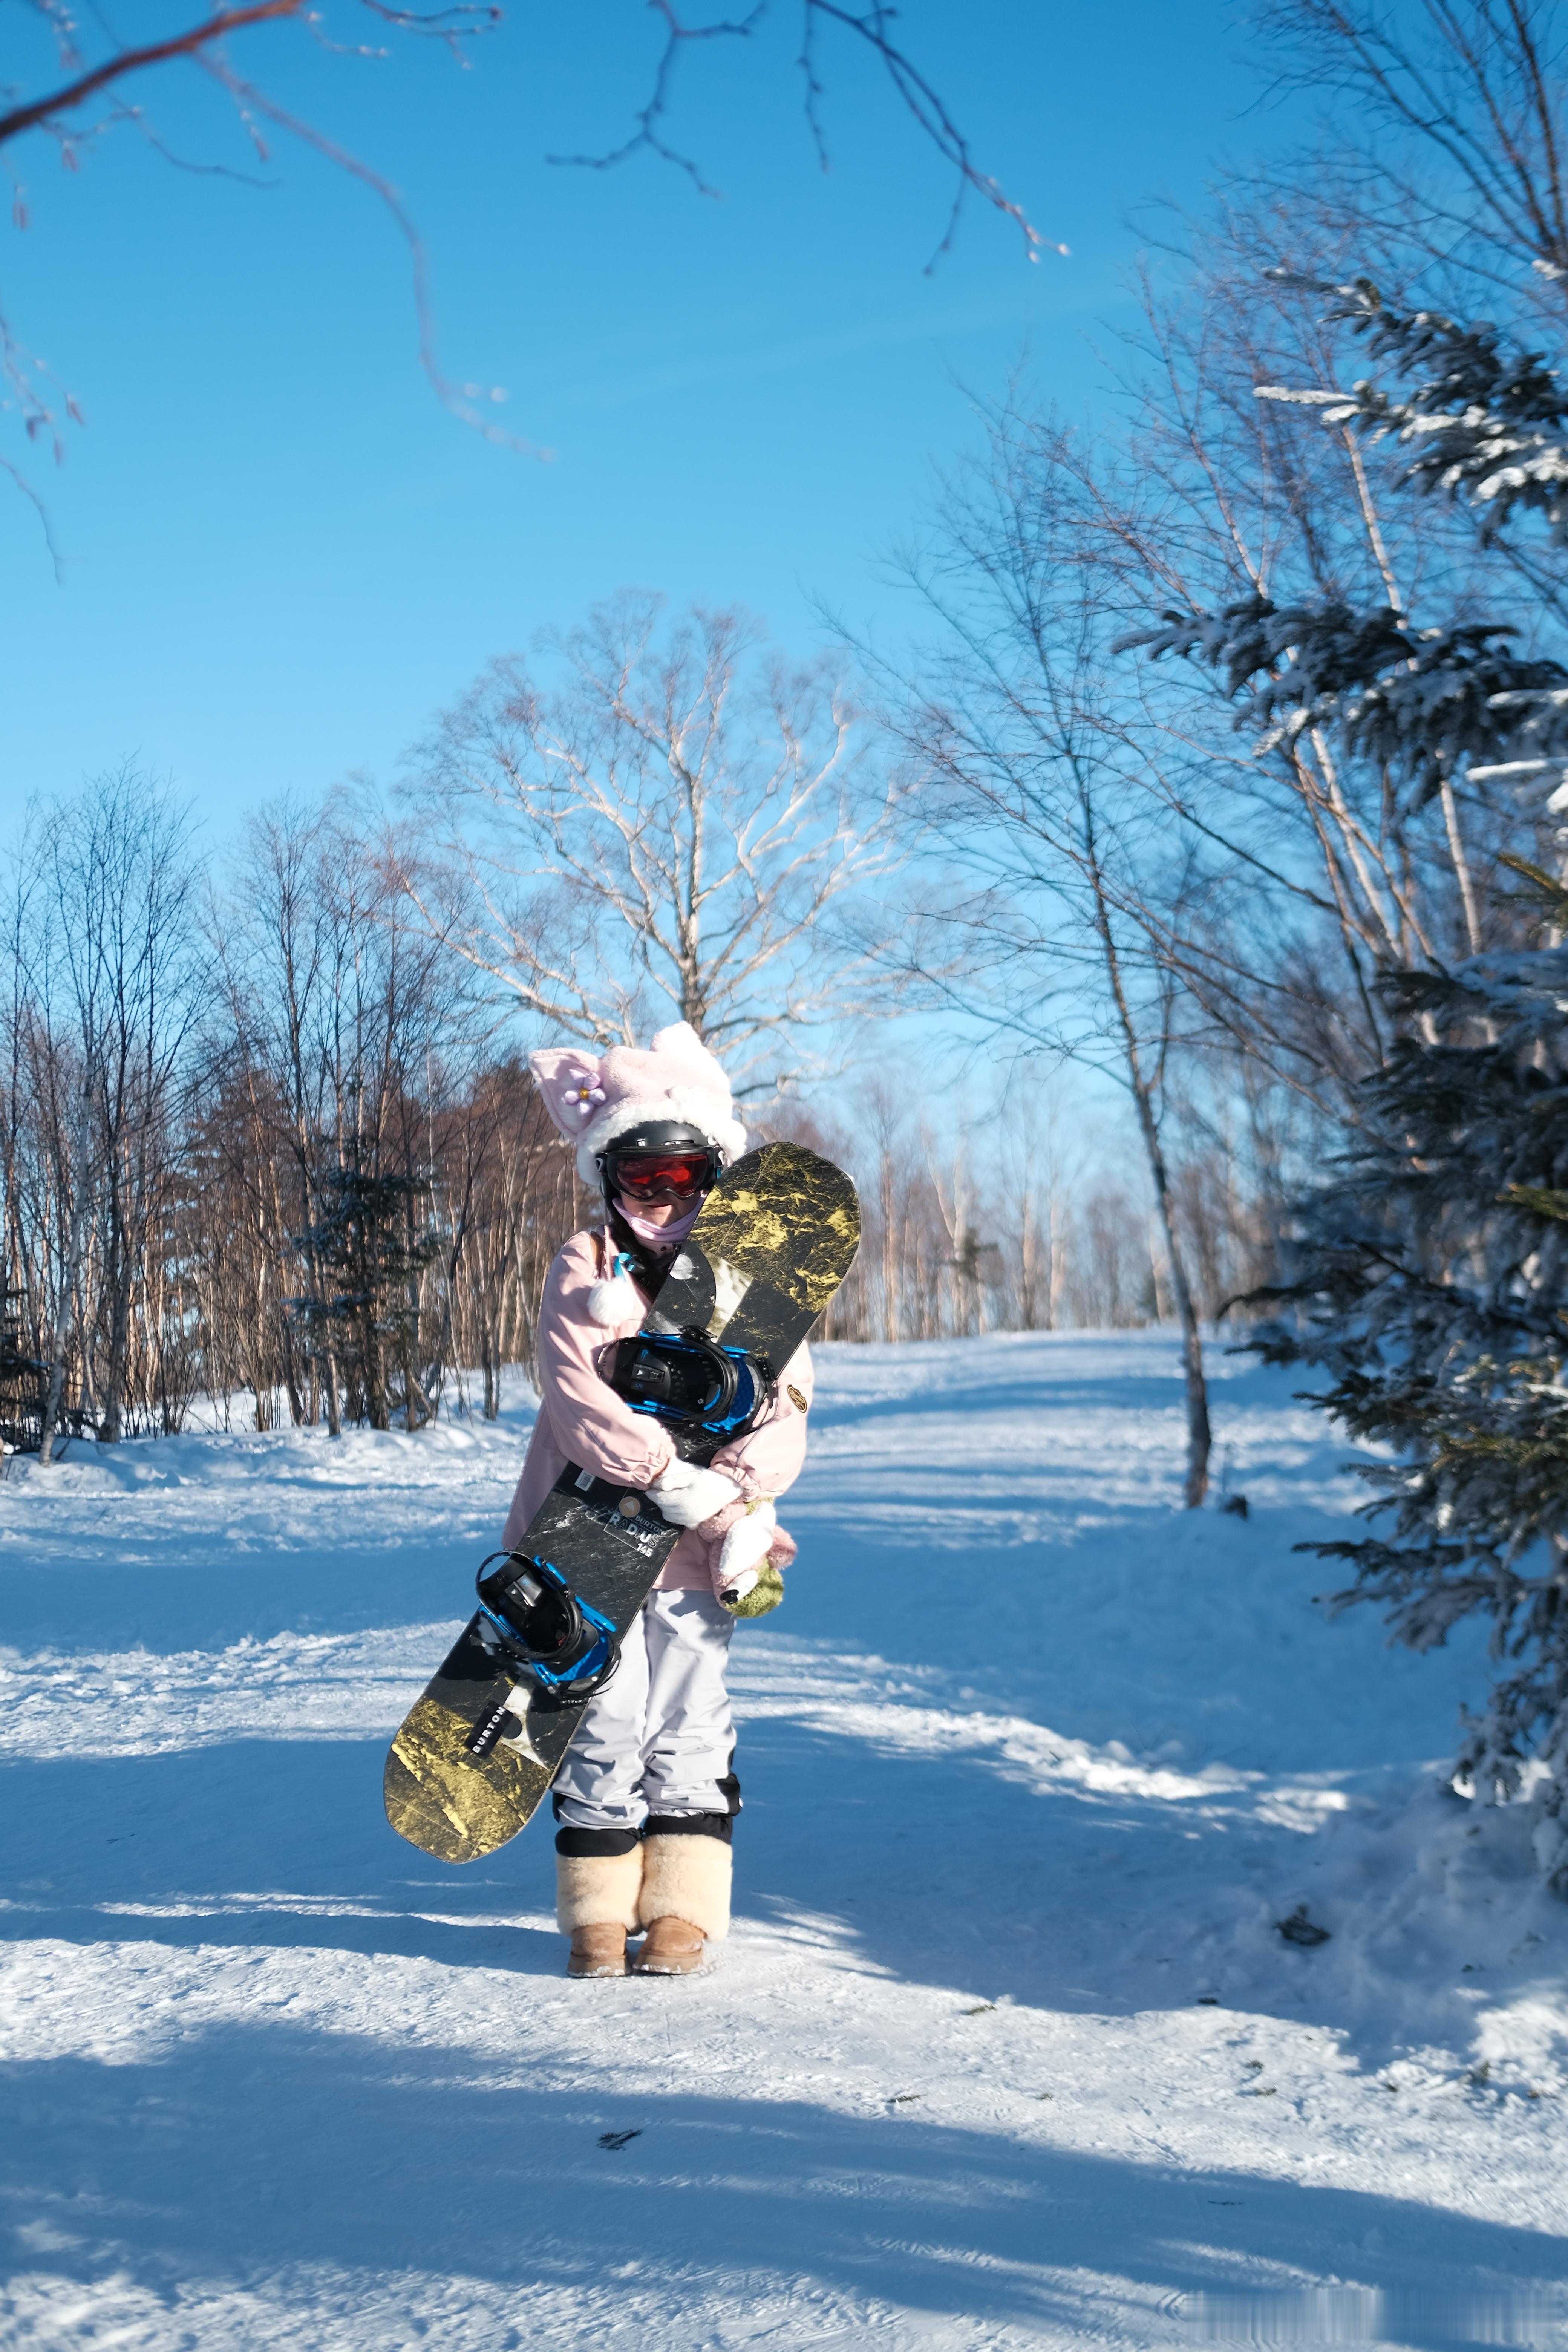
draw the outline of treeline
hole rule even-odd
[[[502,1366],[529,1360],[539,1289],[552,1255],[582,1214],[571,1157],[558,1149],[516,1052],[491,1042],[492,1022],[466,999],[449,958],[405,920],[384,864],[342,805],[262,816],[219,872],[202,866],[169,797],[130,771],[90,789],[34,827],[16,856],[10,900],[3,1136],[5,1280],[31,1365],[10,1365],[10,1411],[30,1406],[47,1454],[62,1426],[89,1427],[101,1441],[181,1427],[198,1395],[226,1422],[243,1395],[250,1421],[419,1426],[457,1397],[493,1415]]]
[[[1107,1171],[1114,1145],[1101,1135],[1089,1145],[1068,1143],[1067,1115],[1024,1121],[1021,1134],[999,1149],[992,1133],[966,1136],[947,1098],[898,1109],[890,1087],[873,1087],[858,1127],[797,1113],[776,1118],[777,1129],[822,1150],[855,1173],[861,1199],[862,1245],[853,1269],[828,1313],[826,1337],[853,1341],[895,1342],[973,1336],[994,1330],[1118,1329],[1169,1322],[1174,1312],[1162,1228],[1135,1167],[1130,1178]],[[1211,1324],[1239,1297],[1277,1270],[1275,1237],[1264,1207],[1244,1183],[1244,1165],[1222,1146],[1189,1140],[1174,1177],[1202,1319]]]
[[[5,1274],[15,1344],[0,1368],[0,1412],[12,1440],[52,1449],[61,1431],[89,1429],[100,1442],[181,1429],[197,1401],[221,1423],[420,1427],[444,1407],[497,1412],[503,1367],[531,1365],[536,1303],[552,1256],[593,1211],[489,994],[411,908],[399,861],[344,801],[261,814],[218,860],[200,858],[171,797],[130,771],[100,782],[35,824],[16,851],[10,884],[3,1111]],[[1026,1128],[1011,1158],[985,1158],[942,1104],[898,1102],[888,1086],[871,1087],[858,1129],[777,1106],[754,1129],[816,1142],[855,1170],[863,1191],[866,1244],[830,1318],[830,1337],[851,1340],[929,1339],[995,1329],[1136,1325],[1170,1315],[1169,1271],[1145,1198],[1065,1151],[1051,1123]],[[1183,1163],[1188,1221],[1211,1316],[1256,1268],[1248,1217],[1227,1161],[1215,1153]]]

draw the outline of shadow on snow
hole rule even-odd
[[[1560,2239],[1368,2194],[1219,2173],[1195,2176],[882,2115],[844,2116],[803,2105],[695,2095],[674,2086],[629,2094],[588,2082],[568,2093],[475,2080],[475,2055],[249,2022],[205,2031],[162,2061],[100,2066],[75,2058],[8,2066],[5,2104],[16,2132],[4,2194],[18,2267],[86,2280],[129,2279],[154,2293],[317,2263],[358,2274],[457,2273],[525,2293],[531,2284],[610,2294],[623,2267],[632,2291],[720,2273],[737,2294],[805,2275],[844,2294],[974,2319],[1113,2333],[1182,2295],[1321,2276],[1327,2268],[1385,2289],[1471,2295],[1485,2280],[1557,2292],[1568,2279],[1568,2246]],[[597,2144],[606,2130],[640,2135],[614,2152]],[[1403,2337],[1415,2345],[1456,2340],[1441,2328]]]

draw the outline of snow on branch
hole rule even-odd
[[[1568,533],[1568,383],[1540,352],[1515,350],[1490,320],[1467,326],[1435,310],[1392,310],[1368,278],[1338,284],[1275,268],[1264,274],[1283,285],[1329,297],[1328,319],[1347,323],[1365,340],[1371,357],[1416,379],[1408,399],[1394,400],[1369,380],[1359,380],[1349,392],[1256,385],[1254,397],[1319,407],[1331,429],[1354,427],[1374,441],[1392,438],[1411,453],[1403,478],[1416,488],[1440,490],[1483,510],[1483,537],[1496,536],[1520,510],[1538,512],[1559,541]]]
[[[1477,781],[1519,757],[1545,764],[1568,759],[1568,670],[1551,659],[1518,656],[1507,648],[1510,625],[1475,622],[1419,630],[1388,605],[1361,612],[1340,599],[1285,607],[1256,594],[1213,614],[1166,612],[1160,626],[1119,639],[1117,650],[1142,650],[1153,659],[1175,654],[1219,673],[1226,698],[1240,701],[1235,725],[1258,736],[1260,752],[1292,744],[1314,730],[1332,729],[1351,752],[1387,764],[1414,782],[1419,801],[1466,761]]]

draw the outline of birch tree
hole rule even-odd
[[[936,1001],[1046,1055],[1091,1066],[1122,1089],[1132,1113],[1163,1241],[1172,1304],[1180,1328],[1187,1426],[1184,1503],[1196,1508],[1206,1494],[1211,1433],[1197,1305],[1177,1210],[1165,1130],[1168,1066],[1180,1024],[1181,1000],[1168,965],[1152,950],[1144,908],[1180,907],[1186,894],[1182,844],[1163,824],[1107,687],[1117,620],[1093,543],[1078,530],[1070,503],[1034,478],[1008,468],[1006,446],[975,495],[953,494],[911,576],[942,625],[912,679],[894,680],[889,713],[923,778],[919,809],[933,845],[934,878],[924,890],[921,927],[902,948],[907,969]]]
[[[517,659],[497,663],[447,718],[416,760],[416,825],[387,853],[397,886],[426,928],[501,997],[556,1034],[605,1044],[635,1040],[661,1021],[686,1020],[752,1091],[811,1066],[807,1038],[883,1001],[877,979],[880,891],[900,858],[894,827],[904,789],[830,665],[788,667],[736,615],[699,612],[670,626],[657,599],[627,599],[596,612],[584,627],[547,646],[541,676]],[[853,937],[852,916],[874,935]]]
[[[25,946],[29,994],[51,1078],[47,1112],[55,1197],[63,1213],[62,1251],[56,1279],[42,1453],[48,1463],[59,1421],[68,1350],[74,1324],[86,1367],[94,1311],[102,1322],[100,1392],[92,1401],[100,1441],[114,1443],[122,1433],[132,1343],[132,1301],[155,1227],[170,1202],[184,1059],[195,1003],[189,900],[191,882],[184,819],[169,795],[130,769],[100,781],[46,818],[27,852],[35,918]],[[96,1296],[89,1297],[89,1252]]]

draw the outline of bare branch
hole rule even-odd
[[[687,174],[700,194],[717,199],[722,193],[706,181],[696,161],[668,144],[659,127],[667,112],[671,79],[683,44],[749,37],[765,12],[766,0],[761,0],[744,18],[688,27],[679,21],[671,0],[646,0],[646,4],[665,26],[665,38],[647,101],[637,115],[637,131],[619,146],[601,153],[549,154],[545,160],[553,165],[600,170],[613,169],[638,152],[647,151]]]
[[[954,194],[944,232],[925,268],[929,275],[951,247],[965,201],[973,194],[1016,226],[1030,262],[1038,260],[1044,241],[1022,208],[975,161],[970,143],[929,79],[892,37],[896,9],[883,4],[857,8],[834,0],[802,0],[802,37],[797,63],[804,79],[805,117],[822,169],[830,168],[821,108],[826,93],[816,65],[818,28],[826,22],[853,36],[873,51],[918,128],[956,174]],[[639,152],[650,152],[685,173],[700,194],[716,199],[722,193],[708,182],[694,157],[670,144],[664,132],[674,76],[684,49],[696,43],[751,38],[766,13],[769,0],[760,0],[745,16],[694,26],[684,23],[672,0],[646,0],[646,5],[662,23],[664,37],[647,100],[635,116],[636,129],[624,142],[598,153],[550,154],[552,164],[604,171],[620,165]],[[1058,243],[1048,249],[1067,256],[1068,247]]]
[[[40,125],[51,125],[123,77],[176,58],[192,57],[236,31],[272,20],[300,16],[307,0],[253,0],[252,5],[222,10],[183,33],[156,43],[121,51],[47,95],[0,113],[0,144]]]
[[[811,1057],[800,1033],[827,1026],[881,994],[865,941],[830,925],[839,906],[868,911],[901,856],[892,826],[902,786],[851,746],[855,718],[832,680],[819,673],[758,673],[751,631],[723,613],[661,632],[657,604],[629,600],[554,646],[556,685],[546,693],[516,663],[498,665],[423,751],[416,791],[434,835],[426,855],[405,865],[399,882],[425,926],[541,1019],[587,1038],[637,1034],[659,1017],[685,1019],[737,1065],[737,1077],[783,1080]]]

